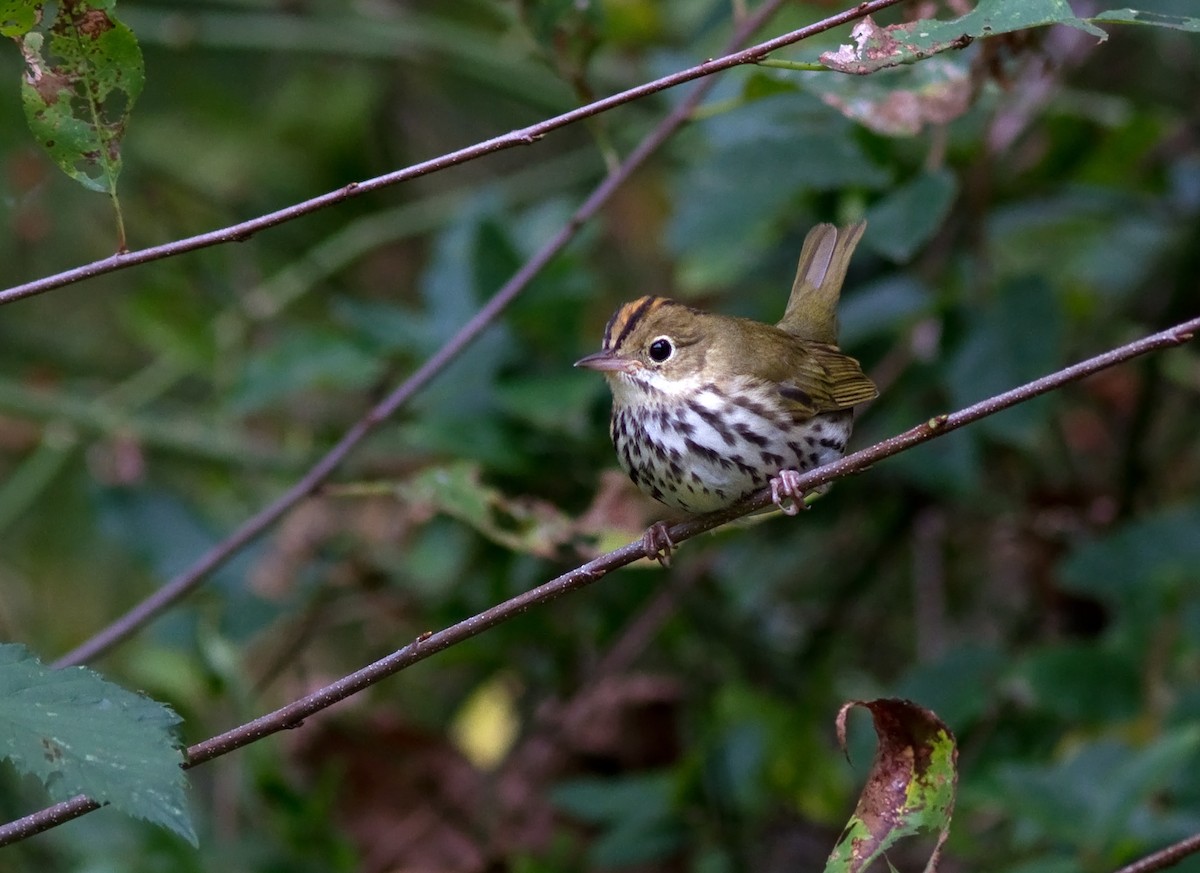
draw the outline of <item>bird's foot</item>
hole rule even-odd
[[[786,469],[779,472],[770,482],[772,501],[781,511],[790,516],[796,515],[800,509],[807,509],[806,493],[798,484],[802,474],[795,470]]]
[[[647,558],[658,561],[664,568],[669,567],[671,554],[675,544],[670,537],[667,522],[659,521],[648,527],[643,536],[642,541],[643,549]]]

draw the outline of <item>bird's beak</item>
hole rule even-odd
[[[587,356],[575,362],[574,366],[602,372],[622,372],[627,373],[632,372],[641,366],[638,361],[620,356],[609,350],[603,350]]]

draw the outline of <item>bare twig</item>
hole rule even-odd
[[[1119,869],[1114,873],[1154,873],[1174,866],[1189,856],[1200,852],[1200,833],[1186,838],[1162,850],[1155,852]]]
[[[223,243],[244,241],[260,231],[363,194],[462,164],[515,146],[532,144],[554,131],[637,99],[741,65],[757,63],[774,51],[895,4],[904,0],[869,0],[821,21],[742,50],[725,55],[598,100],[543,121],[393,172],[359,182],[352,182],[336,190],[253,219],[195,236],[131,252],[124,252],[69,270],[0,291],[0,305],[124,268]],[[744,26],[738,32],[753,33],[753,27]]]
[[[591,584],[615,570],[647,556],[641,539],[593,560],[554,579],[436,633],[425,634],[392,654],[284,707],[193,746],[186,751],[186,769],[228,753],[277,732],[299,726],[304,719],[440,651],[464,641],[523,612]],[[839,461],[801,474],[798,486],[805,491],[867,469],[880,460],[1088,376],[1152,351],[1176,346],[1189,341],[1200,327],[1199,317],[1099,355],[980,402],[955,413],[939,415],[911,429],[852,454]],[[81,795],[0,827],[0,847],[15,842],[98,808],[97,802]],[[735,507],[670,526],[670,539],[676,544],[770,504],[770,489],[764,489]],[[1151,873],[1160,867],[1134,867],[1119,873]]]
[[[293,486],[241,525],[188,568],[122,616],[53,663],[58,668],[92,660],[141,628],[200,584],[206,578],[324,483],[365,437],[418,393],[473,341],[523,291],[533,278],[565,247],[585,222],[590,220],[634,171],[688,119],[715,79],[700,83],[630,154],[620,168],[599,185],[564,225],[463,327],[408,378],[368,412]],[[767,51],[811,36],[901,0],[873,0],[794,32],[733,55],[692,68],[680,82],[760,58]],[[730,44],[736,45],[753,33],[779,5],[772,0],[739,27]],[[611,99],[596,104],[616,105]],[[657,83],[676,80],[670,76]]]

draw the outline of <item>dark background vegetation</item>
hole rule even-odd
[[[806,515],[737,526],[686,543],[669,571],[640,565],[456,647],[285,734],[189,773],[202,849],[106,810],[4,851],[3,869],[483,871],[789,871],[818,869],[852,807],[871,752],[865,724],[849,766],[833,744],[833,718],[842,700],[899,694],[936,710],[959,736],[962,778],[945,869],[1039,873],[1103,872],[1200,829],[1200,357],[1187,346],[1123,366],[894,458],[839,484]],[[740,69],[465,356],[354,456],[333,490],[309,501],[182,605],[94,666],[178,710],[187,743],[229,728],[629,539],[662,513],[620,481],[608,441],[606,386],[570,363],[596,347],[611,309],[646,292],[770,321],[780,317],[803,235],[818,220],[871,219],[844,297],[843,340],[883,388],[858,423],[859,446],[1197,313],[1200,259],[1200,41],[1158,28],[1114,28],[1107,43],[1061,26],[977,45],[950,58],[976,82],[972,108],[954,121],[895,138],[852,123],[818,98],[831,75]],[[0,310],[0,636],[53,659],[132,605],[282,490],[372,402],[456,330],[681,95],[668,91],[519,149],[345,203],[251,238],[59,289]],[[554,2],[122,1],[119,6],[146,53],[147,85],[126,138],[122,199],[133,248],[209,230],[495,135],[718,54],[739,4],[705,0]],[[110,205],[62,176],[31,142],[18,100],[19,55],[5,47],[0,65],[0,282],[11,285],[112,253]],[[471,515],[426,484],[478,481],[493,497],[492,513]],[[42,793],[0,771],[0,812],[6,820],[42,806]],[[804,25],[841,5],[789,3],[762,36]],[[1194,15],[1187,0],[1142,1],[1140,8]],[[915,2],[894,14],[954,14]],[[786,56],[815,59],[812,42]]]

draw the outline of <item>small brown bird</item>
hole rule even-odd
[[[613,395],[611,435],[620,463],[637,486],[660,502],[692,514],[727,508],[770,483],[775,504],[792,515],[803,496],[795,484],[800,472],[842,458],[851,431],[854,406],[877,397],[877,387],[864,375],[858,362],[838,350],[836,309],[850,259],[866,225],[861,222],[840,229],[830,224],[817,225],[806,237],[786,312],[777,326],[698,310],[664,297],[646,296],[619,307],[606,326],[602,350],[579,360],[574,366],[597,370],[607,378]],[[647,534],[647,547],[669,544]]]

